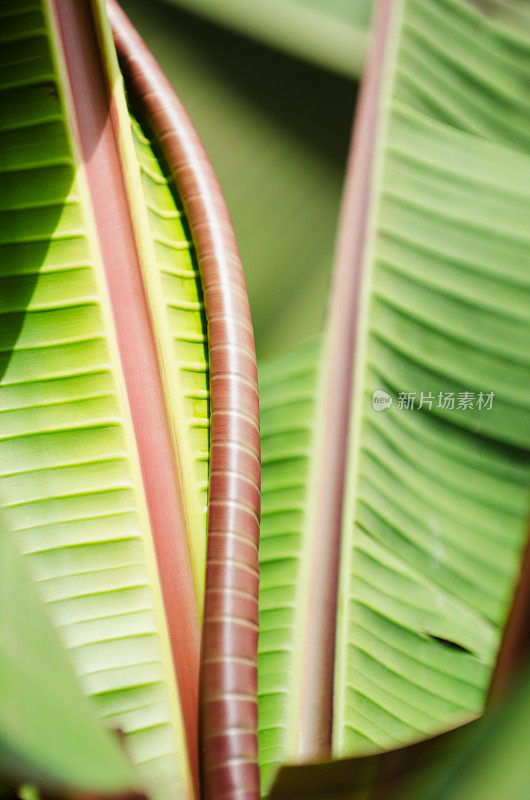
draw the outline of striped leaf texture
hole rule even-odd
[[[154,254],[149,263],[154,267],[146,272],[146,281],[152,300],[154,322],[158,329],[160,357],[162,361],[171,423],[178,446],[180,484],[184,487],[183,498],[195,574],[198,598],[201,603],[204,587],[208,493],[209,433],[209,391],[207,335],[202,290],[196,256],[184,212],[170,172],[161,155],[153,150],[153,145],[137,120],[131,116],[132,129],[136,155],[138,159]]]
[[[263,364],[260,369],[262,444],[262,512],[260,536],[260,632],[258,666],[259,736],[262,792],[267,793],[278,766],[296,752],[296,743],[293,739],[294,726],[288,724],[299,703],[301,658],[303,642],[305,600],[303,591],[308,579],[310,544],[311,483],[315,462],[315,431],[321,346],[318,339]]]
[[[375,128],[376,146],[362,270],[361,300],[343,528],[335,685],[334,748],[336,755],[395,746],[447,727],[460,715],[471,716],[480,711],[519,566],[526,528],[529,480],[530,298],[527,216],[530,202],[527,115],[529,101],[530,40],[495,16],[496,3],[487,14],[458,0],[445,0],[435,6],[423,0],[407,0],[387,6],[388,39]],[[371,396],[379,388],[395,399],[387,410],[374,410]],[[400,392],[415,394],[416,408],[400,402]],[[454,392],[454,408],[444,400]],[[483,401],[488,393],[492,400],[491,409]]]
[[[487,3],[487,12],[460,0],[381,2],[370,61],[362,90],[344,202],[328,327],[320,361],[308,373],[305,351],[262,368],[264,467],[260,664],[260,740],[264,795],[279,763],[386,750],[417,741],[475,717],[482,711],[520,563],[527,523],[530,470],[528,398],[530,394],[528,217],[530,165],[527,150],[529,39],[524,33],[528,15],[513,4]],[[301,769],[285,786],[310,788],[310,773]],[[323,636],[336,623],[336,637]]]
[[[426,764],[408,780],[401,780],[399,790],[394,793],[397,800],[472,800],[477,797],[492,800],[501,795],[512,800],[523,800],[528,789],[530,773],[526,750],[523,743],[530,728],[530,684],[526,665],[523,680],[519,677],[516,685],[500,708],[489,714],[472,726],[467,726],[458,733],[457,747],[447,750],[443,748],[436,758]]]
[[[396,800],[408,797],[412,786],[417,786],[420,775],[427,795],[429,790],[440,790],[440,794],[433,795],[440,799],[450,800],[444,789],[444,770],[450,769],[462,760],[464,750],[476,743],[480,729],[479,721],[475,721],[404,747],[361,756],[330,760],[303,765],[286,765],[280,769],[270,793],[270,800],[286,800],[314,796],[324,800]]]
[[[85,690],[106,725],[123,733],[126,747],[152,797],[192,797],[196,744],[200,598],[204,589],[208,455],[208,388],[206,325],[196,261],[181,204],[167,170],[134,117],[131,129],[112,41],[101,4],[37,2],[21,3],[2,0],[0,163],[2,186],[0,229],[1,268],[0,493],[10,527]],[[156,558],[156,550],[177,590],[163,588],[164,574]],[[151,315],[153,322],[153,350],[141,324]],[[179,622],[170,633],[163,602]],[[107,106],[111,105],[118,136],[109,130]],[[119,186],[120,157],[129,183]],[[101,215],[108,217],[111,237],[106,240]],[[119,209],[129,190],[130,213]],[[84,120],[77,102],[91,107]],[[136,247],[141,271],[133,274]],[[86,88],[83,67],[94,82]],[[192,709],[184,722],[181,704]],[[98,39],[103,61],[90,38]]]
[[[13,539],[2,521],[0,528],[0,704],[2,711],[0,722],[0,789],[15,792],[21,782],[30,782],[56,797],[69,797],[88,792],[132,797],[138,779],[114,738],[101,726],[75,678],[71,665],[52,628]],[[34,666],[38,662],[40,680],[35,680]]]
[[[478,797],[493,800],[500,796],[515,800],[523,800],[527,796],[530,773],[525,743],[530,719],[530,696],[528,675],[526,671],[500,707],[490,711],[481,719],[431,738],[402,748],[371,755],[348,758],[300,767],[288,766],[281,769],[270,795],[271,800],[292,800],[314,796],[326,800],[379,800],[386,797],[395,800],[474,800]]]

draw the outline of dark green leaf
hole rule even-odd
[[[346,76],[355,77],[360,75],[364,56],[373,0],[326,0],[325,4],[318,0],[168,0],[175,4],[270,45]]]

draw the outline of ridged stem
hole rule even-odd
[[[190,119],[156,61],[115,0],[108,0],[107,6],[126,81],[170,168],[186,213],[198,259],[207,316],[210,365],[211,418],[210,473],[207,560],[201,670],[201,695],[200,706],[203,795],[206,800],[258,800],[259,780],[257,733],[258,556],[260,499],[260,441],[256,359],[251,319],[243,271],[227,208],[210,163]]]

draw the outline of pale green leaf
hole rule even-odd
[[[458,715],[479,713],[516,576],[526,527],[530,462],[528,427],[530,387],[530,283],[527,218],[530,208],[530,161],[525,123],[529,101],[530,45],[514,31],[459,0],[444,0],[435,6],[424,0],[406,0],[393,5],[385,77],[379,102],[378,150],[373,173],[373,199],[363,266],[363,284],[343,533],[336,667],[334,738],[336,755],[400,745],[448,726]],[[389,409],[374,411],[371,394],[380,388],[395,400]],[[415,392],[415,410],[400,408],[399,392]],[[454,392],[455,408],[443,408],[438,396]],[[481,406],[480,393],[494,393],[492,408]],[[458,407],[464,392],[472,393],[473,408]],[[435,398],[420,409],[421,393]]]
[[[530,681],[527,674],[500,709],[495,709],[476,724],[462,731],[456,742],[457,746],[448,753],[441,753],[437,759],[412,775],[411,780],[404,782],[404,786],[396,795],[396,800],[487,800],[497,800],[500,796],[505,800],[526,800],[530,783],[530,767],[526,745],[530,731]]]
[[[14,544],[14,540],[1,521],[0,526],[0,709],[0,785],[5,782],[15,790],[22,781],[33,782],[39,790],[59,796],[73,796],[82,793],[113,795],[132,793],[137,785],[137,777],[121,751],[117,739],[102,727],[77,682],[71,666],[51,626]]]
[[[510,800],[525,800],[528,795],[530,773],[527,749],[527,741],[530,728],[530,682],[527,674],[500,708],[490,709],[482,719],[443,734],[410,746],[369,756],[350,758],[308,765],[288,766],[281,769],[270,796],[272,800],[281,800],[317,797],[321,800],[369,800],[384,797],[399,800],[496,800],[500,797]]]
[[[153,796],[163,798],[186,792],[189,778],[183,739],[183,728],[143,486],[106,284],[96,242],[83,171],[67,120],[62,82],[44,1],[24,9],[12,0],[2,0],[3,17],[0,51],[1,70],[0,167],[3,189],[0,200],[0,460],[0,492],[6,515],[48,612],[70,656],[83,687],[106,725],[124,732],[124,745]],[[161,182],[170,214],[178,211]],[[185,262],[193,270],[187,242]],[[42,678],[36,665],[35,678]]]
[[[135,150],[138,160],[148,217],[148,229],[152,237],[153,257],[147,262],[146,285],[151,298],[154,322],[158,337],[159,349],[172,429],[178,445],[178,468],[194,566],[197,592],[201,605],[204,588],[208,493],[209,440],[209,388],[206,320],[199,273],[191,238],[173,180],[137,120],[131,117]]]
[[[260,766],[263,793],[267,793],[277,768],[286,759],[295,755],[294,728],[287,723],[296,710],[300,671],[301,643],[297,636],[303,633],[304,580],[307,567],[310,503],[309,493],[315,458],[315,427],[321,345],[319,341],[313,341],[262,365],[259,372],[262,437],[262,505],[260,539],[260,624],[258,680]]]
[[[530,475],[529,403],[530,391],[530,292],[527,218],[530,210],[530,161],[523,118],[529,103],[529,46],[517,30],[459,0],[406,0],[392,5],[391,31],[380,98],[362,279],[363,287],[356,342],[354,387],[344,506],[335,674],[334,749],[338,756],[396,747],[423,738],[480,713],[517,573],[526,529]],[[302,622],[313,590],[307,565],[320,557],[315,548],[320,452],[330,421],[324,418],[320,375],[344,342],[327,339],[320,364],[313,365],[309,404],[290,397],[289,369],[296,378],[306,356],[290,356],[283,371],[275,365],[263,385],[264,490],[261,558],[264,571],[260,657],[260,745],[266,792],[278,763],[299,760],[301,717],[304,665]],[[376,412],[371,397],[378,388],[392,397],[392,407]],[[399,392],[415,393],[415,410],[399,407]],[[455,409],[439,407],[439,393],[454,392]],[[289,455],[290,439],[301,431],[301,453]],[[458,408],[460,393],[472,392],[473,408]],[[276,429],[283,432],[269,453]],[[492,391],[492,409],[483,403]],[[503,3],[490,5],[504,13]]]

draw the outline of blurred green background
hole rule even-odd
[[[356,95],[355,66],[361,55],[353,49],[350,77],[264,44],[169,4],[131,0],[122,0],[125,9],[155,55],[185,105],[201,137],[215,169],[230,210],[245,269],[259,357],[268,356],[307,338],[321,329],[325,313],[345,165]],[[346,0],[338,0],[333,4],[341,15],[346,15]],[[311,0],[295,0],[294,5],[304,8],[316,4]],[[368,0],[356,0],[366,17]]]

